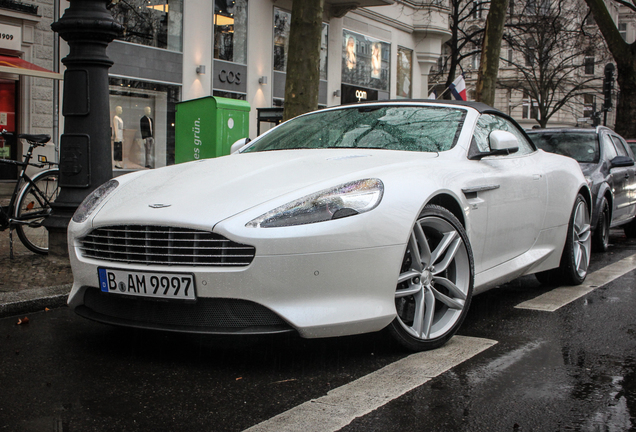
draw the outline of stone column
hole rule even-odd
[[[53,207],[53,211],[44,224],[49,231],[49,254],[53,257],[68,257],[67,228],[74,212],[88,194],[112,177],[109,109],[108,70],[114,63],[106,56],[106,49],[109,43],[122,32],[123,27],[115,21],[106,6],[111,0],[69,0],[70,6],[59,20],[50,26],[69,44],[70,54],[61,61],[65,66],[62,108],[64,119],[64,130],[60,142],[60,193]]]

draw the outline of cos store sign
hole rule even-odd
[[[233,92],[246,93],[247,71],[247,66],[218,60],[215,60],[213,67],[213,88],[216,90],[220,90]]]
[[[4,24],[0,24],[0,48],[10,50],[17,51],[21,51],[22,39],[22,28],[17,26],[10,25]]]

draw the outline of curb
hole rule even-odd
[[[8,293],[0,293],[0,318],[3,318],[42,311],[46,308],[56,308],[66,306],[68,295],[73,284],[66,284],[58,286],[41,288],[37,288]]]

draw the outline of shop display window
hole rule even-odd
[[[412,70],[413,50],[401,47],[398,47],[397,72],[397,80],[396,97],[399,99],[412,97]]]
[[[247,0],[214,0],[214,58],[231,62],[245,64],[247,63]]]
[[[111,11],[115,20],[124,25],[124,33],[118,39],[123,41],[176,51],[182,52],[183,26],[183,0],[128,0],[115,2],[111,6]]]
[[[110,78],[109,94],[111,126],[111,140],[114,169],[133,170],[155,168],[174,164],[175,136],[175,104],[180,100],[180,87],[139,81]]]
[[[274,71],[286,72],[287,57],[289,42],[289,38],[291,19],[291,13],[274,7]],[[321,43],[320,60],[320,80],[327,80],[327,71],[328,43],[329,25],[323,22],[322,27]]]
[[[343,30],[342,75],[342,83],[373,89],[385,91],[389,91],[390,52],[391,44],[362,35],[347,30]]]
[[[16,95],[18,94],[18,81],[10,80],[0,80],[0,130],[6,130],[9,132],[16,132],[16,113],[17,109],[16,100]],[[17,150],[18,144],[0,137],[0,158],[16,160],[19,152]],[[0,164],[0,180],[17,180],[17,167],[14,165],[4,164]]]

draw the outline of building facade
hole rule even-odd
[[[587,6],[583,0],[510,0],[501,49],[497,87],[494,106],[513,117],[525,128],[538,127],[543,113],[548,127],[587,127],[593,125],[595,116],[610,127],[614,125],[615,111],[603,111],[604,98],[603,87],[604,70],[606,65],[612,62],[612,58]],[[462,19],[462,28],[465,34],[473,35],[474,39],[464,44],[457,74],[463,73],[465,77],[468,99],[474,100],[480,57],[481,34],[476,31],[485,27],[488,10],[480,1],[466,1]],[[630,43],[636,35],[634,14],[623,7],[619,8],[615,2],[608,0],[607,4],[624,38]],[[436,82],[445,82],[448,72],[449,46],[444,46],[442,55],[431,72],[431,81]],[[613,92],[614,107],[618,93],[616,87]]]
[[[175,110],[179,102],[212,96],[240,99],[250,103],[249,134],[251,138],[272,126],[276,118],[259,117],[259,112],[275,111],[284,104],[285,72],[292,8],[292,0],[113,0],[109,7],[115,19],[125,27],[124,34],[109,45],[107,54],[114,63],[109,72],[109,85],[113,156],[113,168],[116,175],[133,170],[160,167],[174,163],[175,147]],[[365,100],[379,100],[401,98],[426,98],[428,91],[428,73],[441,54],[441,46],[448,38],[448,10],[444,2],[409,0],[325,0],[321,52],[321,75],[319,105],[324,107]],[[63,15],[68,2],[63,0],[4,0],[0,4],[0,23],[21,28],[22,36],[20,49],[0,52],[29,61],[54,73],[65,71],[61,61],[68,52],[67,44],[50,30],[50,24]],[[4,118],[2,112],[14,112],[14,124],[5,126],[19,133],[49,133],[54,141],[45,151],[53,155],[63,129],[63,118],[60,111],[62,82],[55,79],[8,74],[0,70],[0,86],[15,97],[2,99],[12,106],[0,111],[0,123]],[[15,149],[2,154],[13,159],[21,152]],[[7,3],[29,11],[14,11],[6,8]],[[5,180],[15,179],[15,173],[3,172]]]

